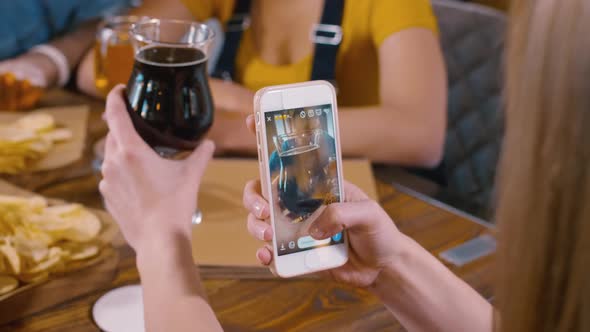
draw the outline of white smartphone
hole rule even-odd
[[[310,226],[327,204],[343,201],[341,152],[340,145],[336,96],[333,86],[324,80],[304,83],[268,87],[258,91],[254,100],[260,174],[263,196],[269,201],[271,221],[274,233],[273,239],[274,265],[277,274],[282,277],[290,277],[338,267],[346,263],[348,259],[348,240],[344,231],[329,238],[316,240],[309,236]]]

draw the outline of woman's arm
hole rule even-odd
[[[221,331],[221,327],[206,300],[197,269],[192,259],[191,240],[191,217],[197,207],[197,196],[204,171],[213,153],[214,145],[209,141],[202,142],[185,160],[173,160],[162,158],[142,140],[135,130],[127,112],[123,98],[123,85],[117,85],[109,95],[104,116],[109,128],[105,146],[105,157],[101,168],[103,177],[99,185],[107,209],[117,222],[124,237],[137,254],[136,262],[140,275],[144,296],[145,327],[149,331]]]
[[[145,324],[149,331],[222,331],[213,311],[207,302],[206,295],[201,283],[198,268],[193,262],[190,236],[179,235],[172,239],[173,246],[153,245],[157,242],[148,241],[148,245],[137,249],[137,267],[140,275],[144,301]]]
[[[409,237],[404,236],[397,255],[379,275],[374,284],[370,287],[370,291],[378,297],[394,315],[408,331],[447,331],[451,332],[460,331],[493,331],[493,307],[471,287],[455,275],[427,251]]]
[[[389,216],[376,202],[372,201],[357,187],[345,181],[343,185],[345,202],[331,204],[324,209],[309,227],[311,236],[318,240],[329,238],[345,229],[348,235],[349,249],[348,261],[345,265],[320,274],[333,280],[359,287],[367,288],[379,298],[408,331],[440,331],[447,332],[467,331],[492,332],[492,306],[468,285],[456,276],[427,251],[410,238],[399,231]],[[267,201],[260,195],[260,183],[252,181],[245,186],[243,201],[249,212],[247,227],[252,236],[262,241],[272,241],[274,231],[268,221],[270,208]],[[262,264],[270,266],[273,258],[272,242],[258,250],[256,255]]]
[[[97,20],[92,20],[81,25],[73,31],[65,35],[50,42],[49,44],[59,49],[64,55],[68,61],[70,69],[74,69],[80,62],[84,54],[93,43],[97,24]]]
[[[446,74],[442,55],[437,38],[429,29],[413,28],[394,34],[385,40],[379,49],[381,105],[373,107],[341,107],[339,114],[343,156],[366,157],[374,161],[416,166],[431,167],[436,166],[442,157],[446,125],[446,103],[447,97]],[[212,87],[215,98],[223,102],[217,116],[211,136],[221,151],[236,151],[252,153],[256,152],[256,142],[242,125],[246,114],[252,113],[252,98],[254,93],[233,83],[213,82]]]
[[[379,49],[380,75],[380,93],[381,103],[378,107],[356,108],[344,108],[339,112],[343,153],[350,156],[364,156],[376,161],[416,166],[431,167],[436,166],[442,158],[446,124],[447,87],[445,69],[442,55],[437,38],[429,29],[413,28],[394,34],[385,40]]]
[[[37,85],[48,88],[54,87],[58,84],[59,76],[59,68],[52,58],[39,52],[31,51],[11,59],[0,61],[0,73],[8,72],[17,73],[20,78],[29,80]],[[77,66],[86,50],[91,46],[96,25],[96,21],[90,21],[81,25],[74,30],[62,36],[47,42],[47,45],[53,46],[63,54],[70,70]]]

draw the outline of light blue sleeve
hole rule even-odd
[[[106,16],[122,14],[126,12],[131,7],[139,4],[138,0],[47,0],[41,1],[49,14],[50,22],[53,26],[56,33],[60,34],[70,30],[78,25],[90,20],[102,18]]]
[[[0,60],[12,57],[25,52],[33,46],[45,43],[54,38],[73,30],[80,24],[90,20],[123,13],[133,6],[139,5],[141,0],[0,0]]]
[[[46,28],[43,18],[43,11],[38,0],[19,0],[17,1],[0,1],[0,60],[15,56],[25,51],[29,45],[35,45],[49,39],[49,32]]]

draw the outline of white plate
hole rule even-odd
[[[144,322],[143,301],[142,290],[140,285],[130,285],[114,289],[106,293],[96,301],[92,309],[92,314],[94,321],[101,330],[108,332],[145,332]]]

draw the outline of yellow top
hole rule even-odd
[[[336,76],[339,90],[339,104],[345,106],[363,106],[379,104],[379,81],[378,48],[385,39],[395,33],[408,28],[421,27],[437,32],[437,24],[429,0],[352,0],[345,3],[342,27],[343,37],[337,58]],[[312,54],[295,63],[286,65],[272,65],[263,61],[255,48],[251,33],[249,29],[244,32],[236,61],[236,81],[254,91],[266,86],[302,82],[310,79],[313,61]],[[219,18],[221,22],[227,21],[232,14],[234,0],[212,0],[204,1],[182,0],[195,18],[200,21],[213,17]]]

